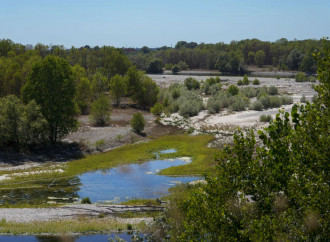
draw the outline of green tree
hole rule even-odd
[[[304,55],[302,51],[295,48],[289,54],[286,61],[286,65],[292,70],[298,70],[301,63],[304,57]]]
[[[43,117],[41,113],[40,108],[34,100],[33,100],[26,105],[23,105],[17,97],[12,95],[10,95],[0,99],[0,147],[7,147],[16,148],[19,146],[24,146],[28,145],[39,144],[45,141],[46,133],[47,122]]]
[[[248,53],[248,63],[249,65],[253,65],[255,62],[255,53],[251,51]]]
[[[110,88],[111,94],[114,99],[117,106],[121,105],[120,104],[121,99],[126,95],[127,91],[127,87],[125,79],[121,76],[117,74],[118,75],[116,75],[110,79]]]
[[[172,73],[175,74],[181,71],[181,67],[178,65],[173,65],[172,68]]]
[[[157,102],[150,110],[151,113],[157,116],[160,116],[162,113],[164,109],[164,107],[161,103]]]
[[[159,92],[159,90],[156,84],[151,78],[146,75],[142,75],[141,77],[142,79],[140,83],[139,90],[132,96],[133,100],[137,101],[140,106],[145,107],[152,107],[157,101],[157,96]]]
[[[147,73],[157,74],[159,73],[163,73],[163,67],[162,60],[158,59],[155,59],[150,62],[149,63],[147,69]]]
[[[145,125],[145,121],[143,116],[141,112],[139,112],[134,114],[132,119],[131,122],[131,126],[134,132],[139,133],[141,133],[144,129]]]
[[[300,106],[294,105],[290,114],[283,111],[277,114],[275,120],[271,122],[268,128],[258,131],[261,144],[257,143],[254,131],[244,132],[238,131],[234,137],[234,145],[225,147],[223,151],[219,153],[216,159],[218,163],[215,173],[209,173],[205,175],[206,184],[193,189],[179,201],[182,216],[183,226],[177,226],[181,223],[171,223],[181,240],[202,241],[252,241],[259,240],[264,241],[291,240],[326,241],[330,238],[330,216],[329,212],[330,206],[328,195],[330,191],[329,174],[329,159],[330,155],[329,146],[330,138],[329,134],[330,70],[330,50],[326,45],[323,51],[318,57],[320,85],[316,88],[319,95],[315,102]]]
[[[111,110],[111,106],[109,98],[103,93],[98,96],[98,97],[91,105],[91,110],[90,119],[95,126],[103,126],[107,125],[110,121]]]
[[[102,94],[106,91],[107,91],[109,86],[109,82],[106,76],[103,75],[99,72],[98,72],[93,76],[91,84],[92,88],[92,92],[93,92],[94,99],[96,99]]]
[[[40,105],[43,116],[47,121],[48,125],[47,132],[48,130],[48,137],[51,142],[55,142],[59,140],[69,133],[77,128],[77,121],[75,117],[76,112],[74,98],[75,100],[76,89],[74,85],[71,66],[69,64],[65,59],[53,56],[47,56],[44,60],[34,65],[30,76],[26,84],[22,89],[22,97],[24,102],[27,103],[32,100],[35,100],[38,105]]]
[[[255,63],[260,67],[262,67],[264,65],[265,61],[265,52],[262,50],[258,50],[255,55]]]

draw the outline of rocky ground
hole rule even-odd
[[[132,218],[128,219],[120,218],[117,215],[127,212],[141,212],[162,211],[164,208],[160,206],[142,206],[134,205],[136,206],[118,205],[108,205],[86,204],[76,204],[74,205],[68,205],[59,207],[41,208],[1,208],[0,216],[0,220],[4,219],[8,222],[16,222],[21,223],[37,221],[46,221],[55,220],[76,218],[80,216],[90,217],[109,216],[109,218],[118,220],[127,223],[138,223],[142,221],[150,222],[154,219],[151,218]]]

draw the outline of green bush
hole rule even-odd
[[[261,96],[259,100],[259,102],[261,102],[264,108],[267,109],[271,107],[270,98],[271,97],[267,94],[262,96]]]
[[[178,65],[173,65],[172,68],[172,73],[175,74],[181,71],[181,67]]]
[[[308,78],[304,73],[300,72],[296,74],[295,78],[296,82],[304,82],[308,81]]]
[[[293,103],[293,98],[287,95],[283,95],[285,96],[281,96],[281,104],[284,105],[288,105]]]
[[[180,115],[185,116],[194,116],[198,114],[199,112],[203,107],[203,101],[201,97],[197,94],[195,93],[196,92],[185,90],[179,99],[178,101],[179,107],[179,111]]]
[[[254,79],[252,83],[254,85],[260,85],[260,81],[258,79]]]
[[[237,95],[232,97],[232,104],[230,105],[230,109],[234,111],[244,111],[249,104],[249,99],[240,95]]]
[[[95,126],[104,126],[108,124],[110,122],[111,106],[109,98],[104,94],[103,93],[99,95],[98,99],[94,101],[91,105],[91,110],[90,119]]]
[[[239,91],[239,88],[235,85],[230,85],[227,90],[228,93],[233,96],[237,95]]]
[[[260,111],[264,109],[264,108],[263,104],[259,101],[256,101],[252,103],[251,109],[253,110]]]
[[[139,133],[140,133],[144,130],[145,124],[145,120],[141,112],[139,112],[134,114],[132,119],[131,122],[131,126],[134,132]]]
[[[243,85],[243,81],[242,80],[238,80],[237,82],[237,86],[239,86]]]
[[[91,201],[89,197],[86,197],[81,200],[81,204],[91,204]]]
[[[270,115],[266,115],[264,114],[260,116],[259,120],[262,122],[268,122],[272,121],[272,116]]]
[[[316,77],[314,76],[309,76],[308,80],[311,82],[316,82]]]
[[[41,113],[40,106],[38,106],[34,100],[30,101],[27,105],[22,104],[18,98],[14,95],[10,95],[0,99],[0,147],[12,147],[25,146],[39,144],[44,143],[47,139],[48,132],[47,131],[47,121],[43,117]]]
[[[243,78],[243,82],[242,80],[243,85],[249,85],[250,82],[247,75],[245,74]]]
[[[212,114],[217,113],[219,112],[221,108],[221,104],[217,98],[213,96],[209,98],[207,104],[207,108],[209,113]]]
[[[301,103],[306,103],[307,101],[306,97],[303,93],[303,95],[300,100]]]
[[[268,89],[268,94],[271,95],[278,95],[278,91],[277,87],[273,86],[270,86]]]
[[[196,90],[200,88],[200,84],[195,78],[189,77],[185,79],[184,84],[188,90]]]
[[[249,98],[252,98],[257,96],[258,92],[258,90],[252,87],[245,87],[247,88],[242,88],[240,89],[240,93],[244,95]]]
[[[157,102],[151,109],[150,112],[157,116],[160,116],[164,109],[164,108],[162,104]]]

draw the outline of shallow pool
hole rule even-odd
[[[136,164],[124,165],[109,169],[100,170],[92,172],[88,172],[75,177],[60,179],[39,181],[37,186],[32,188],[25,188],[24,185],[20,188],[0,191],[0,204],[9,203],[28,203],[32,204],[49,203],[62,203],[79,202],[80,198],[89,197],[92,202],[107,203],[116,203],[137,198],[156,198],[168,193],[168,189],[176,184],[194,181],[201,178],[183,176],[175,177],[156,175],[161,170],[170,167],[190,163],[190,159],[186,156],[181,158],[162,160],[153,160],[145,162],[141,164]],[[158,152],[160,154],[173,153],[177,151],[173,149]]]

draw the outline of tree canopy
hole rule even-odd
[[[77,127],[77,122],[75,118],[75,100],[76,90],[73,79],[72,69],[68,62],[63,58],[55,56],[47,56],[44,60],[34,65],[34,66],[26,84],[22,89],[22,98],[25,103],[35,100],[38,105],[40,105],[43,116],[47,121],[48,129],[48,137],[51,142],[55,142],[62,138]]]
[[[315,102],[300,106],[294,105],[290,114],[281,110],[267,128],[258,131],[258,139],[253,129],[247,132],[239,131],[234,135],[234,145],[225,147],[216,158],[217,164],[215,173],[209,173],[205,175],[206,185],[202,185],[192,188],[186,197],[182,196],[175,211],[180,213],[182,223],[171,223],[174,239],[186,241],[230,241],[234,240],[243,241],[257,240],[266,241],[278,240],[291,241],[301,240],[318,241],[327,241],[330,237],[330,204],[329,200],[330,186],[329,177],[330,137],[329,133],[330,71],[330,48],[325,44],[322,52],[317,55],[319,68],[318,73],[320,84],[316,89],[318,93],[318,97]]]

